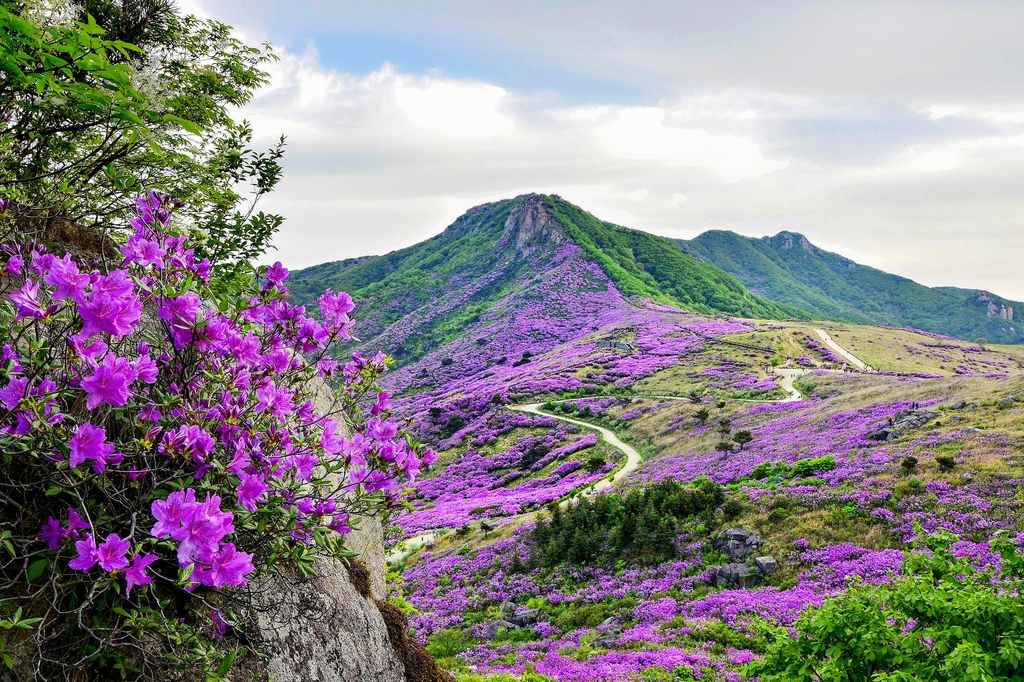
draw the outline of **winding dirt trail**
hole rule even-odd
[[[871,368],[858,358],[840,345],[831,338],[829,334],[822,329],[814,329],[815,332],[827,346],[858,368],[862,370],[870,371]]]
[[[579,495],[588,495],[607,489],[634,471],[642,462],[642,457],[633,447],[625,443],[609,429],[584,421],[545,412],[540,409],[543,402],[508,407],[510,409],[551,418],[585,428],[597,431],[605,442],[619,450],[625,455],[626,459],[622,465],[608,476],[588,486],[573,491],[560,503],[565,506],[570,499]],[[409,538],[398,545],[386,558],[390,562],[403,559],[427,544],[450,532],[453,528],[437,528]],[[768,403],[786,403],[800,401],[803,395],[792,385],[795,378],[805,373],[803,369],[780,369],[775,372],[782,376],[779,386],[790,395],[786,398],[776,401],[758,401]],[[689,401],[689,397],[657,395],[644,395],[635,397]],[[511,518],[527,521],[535,517],[540,511],[534,511]],[[570,402],[578,399],[564,399],[550,402]]]

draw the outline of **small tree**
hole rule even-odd
[[[731,430],[731,421],[727,418],[723,417],[718,420],[719,427],[718,430],[722,435],[728,434]]]
[[[696,411],[693,416],[700,424],[704,424],[710,417],[710,411],[706,407],[702,407],[702,408]]]
[[[754,439],[750,431],[746,430],[742,430],[736,432],[733,436],[732,440],[739,445],[739,449],[742,451],[745,445],[753,441]]]
[[[946,472],[951,471],[956,467],[956,457],[946,454],[935,456],[935,461],[941,471]]]
[[[732,442],[727,440],[723,440],[718,442],[715,447],[716,452],[721,452],[726,455],[732,453],[734,450],[734,446]]]

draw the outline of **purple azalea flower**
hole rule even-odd
[[[22,269],[24,265],[24,258],[16,253],[12,253],[4,267],[5,273],[9,275],[19,275],[22,273]]]
[[[256,512],[256,502],[263,500],[266,492],[270,488],[265,483],[265,476],[261,474],[255,474],[239,473],[240,482],[236,489],[237,500],[239,505],[251,512]]]
[[[292,402],[293,394],[287,389],[278,389],[268,381],[256,390],[256,396],[258,400],[257,410],[261,412],[269,412],[276,417],[282,419],[293,411],[293,406]]]
[[[79,304],[79,314],[83,320],[82,336],[88,338],[104,332],[119,338],[132,332],[141,318],[142,303],[133,292],[134,286],[124,270],[116,270],[105,276],[100,276],[93,285],[93,289],[87,300]]]
[[[176,531],[195,514],[199,506],[195,499],[195,489],[184,489],[170,494],[166,500],[155,500],[151,506],[151,511],[157,523],[150,532],[153,536],[159,538],[166,538]]]
[[[28,379],[22,378],[12,378],[8,386],[0,390],[0,401],[8,411],[16,409],[25,395],[28,384]]]
[[[215,640],[219,640],[223,638],[226,633],[228,624],[223,615],[220,611],[214,611],[211,615],[211,623],[208,629],[210,636]]]
[[[96,559],[102,569],[109,572],[118,569],[122,569],[128,566],[128,560],[125,555],[130,550],[130,542],[126,539],[122,540],[117,534],[110,534],[104,542],[97,547],[95,554]]]
[[[72,508],[68,508],[68,530],[72,537],[77,537],[77,531],[90,528],[90,524],[83,520],[79,514]]]
[[[56,310],[56,306],[45,307],[40,302],[38,297],[39,289],[39,284],[30,280],[26,280],[20,289],[10,294],[9,298],[16,304],[18,312],[17,318],[20,319],[31,317],[39,319],[44,319],[48,317]]]
[[[43,526],[40,535],[40,540],[46,543],[49,550],[55,550],[59,549],[60,542],[68,537],[68,529],[64,528],[56,518],[50,516],[47,521]]]
[[[352,298],[347,292],[339,292],[334,295],[329,287],[318,300],[322,316],[328,321],[335,324],[343,324],[349,321],[347,314],[353,310],[355,306]]]
[[[234,531],[233,514],[229,512],[220,511],[221,497],[208,494],[206,500],[197,507],[192,515],[177,529],[170,534],[172,538],[179,541],[178,554],[179,563],[186,565],[205,552],[213,552],[223,538]]]
[[[157,312],[158,316],[167,323],[175,348],[180,350],[192,341],[198,314],[202,305],[201,301],[195,293],[188,292],[184,295],[179,297],[166,299]]]
[[[85,572],[90,570],[98,561],[97,548],[93,534],[89,533],[84,539],[75,543],[75,547],[78,554],[77,558],[70,560],[68,565],[71,569]]]
[[[254,570],[251,554],[238,551],[233,543],[227,543],[215,554],[208,560],[209,567],[200,567],[196,573],[197,582],[220,589],[225,585],[242,586],[246,585],[246,576]]]
[[[50,298],[56,300],[70,299],[81,304],[85,299],[85,291],[91,281],[88,273],[80,273],[78,265],[72,258],[70,254],[66,254],[63,259],[54,258],[50,263],[49,272],[43,276],[43,281],[56,287]]]
[[[159,559],[156,555],[150,554],[146,554],[142,555],[137,553],[134,556],[130,566],[123,571],[127,582],[125,592],[125,596],[129,598],[131,589],[135,586],[144,586],[152,583],[153,578],[146,574],[148,566]]]
[[[284,286],[284,281],[289,277],[289,270],[278,261],[271,266],[268,266],[266,270],[267,288],[271,286],[275,286],[281,290]]]
[[[108,346],[101,337],[95,337],[92,341],[80,334],[76,334],[67,338],[67,342],[69,347],[75,355],[85,360],[91,367],[95,367],[97,363],[96,359],[102,356],[108,350]]]
[[[132,395],[129,387],[138,377],[138,371],[133,368],[129,360],[108,353],[92,375],[82,380],[81,386],[88,394],[86,407],[90,410],[96,409],[99,405],[105,403],[116,406],[124,405]]]
[[[106,442],[106,433],[104,428],[95,426],[89,423],[79,425],[69,443],[69,464],[73,469],[87,459],[95,462],[93,469],[94,473],[103,473],[107,465],[121,464],[123,457],[120,453],[116,453],[114,445]]]
[[[126,264],[134,262],[142,266],[152,266],[156,269],[163,269],[164,265],[163,257],[167,252],[159,242],[136,233],[129,238],[122,250]]]

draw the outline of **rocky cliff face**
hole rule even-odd
[[[254,610],[259,632],[258,648],[267,656],[266,660],[243,666],[237,679],[242,680],[253,672],[271,675],[276,682],[357,682],[367,680],[386,682],[405,682],[407,675],[400,650],[392,643],[388,625],[377,602],[385,598],[384,557],[380,524],[373,519],[364,519],[360,530],[352,532],[346,541],[353,551],[360,551],[360,559],[347,566],[343,562],[323,560],[316,565],[317,576],[305,579],[292,571],[267,580],[255,590],[261,596]]]

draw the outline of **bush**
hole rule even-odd
[[[955,469],[957,463],[955,457],[951,455],[946,454],[944,455],[939,455],[935,456],[935,461],[942,472],[949,472]]]
[[[915,477],[899,482],[893,488],[894,494],[898,497],[904,497],[922,494],[926,491],[926,487],[924,483]]]
[[[413,475],[434,456],[408,444],[375,381],[388,367],[384,355],[340,364],[328,354],[338,342],[349,339],[351,298],[328,291],[320,300],[321,322],[288,302],[286,271],[278,264],[215,294],[208,289],[209,267],[169,233],[173,203],[153,193],[137,203],[136,232],[124,247],[122,268],[104,273],[69,256],[56,258],[39,245],[6,245],[0,316],[0,493],[5,501],[0,533],[6,551],[0,569],[5,590],[0,615],[17,614],[37,627],[21,629],[4,644],[48,678],[75,671],[105,679],[119,670],[150,679],[169,679],[185,669],[226,670],[247,640],[234,636],[247,623],[250,593],[232,588],[259,589],[253,579],[288,563],[308,576],[318,556],[348,557],[344,544],[352,516],[385,513],[397,504],[398,479]],[[328,414],[339,414],[356,436],[344,437]],[[336,393],[328,387],[335,380],[346,388]]]
[[[469,649],[474,644],[474,639],[463,631],[456,628],[449,628],[433,634],[428,639],[426,649],[437,659],[452,658]]]
[[[531,535],[533,543],[531,561],[544,566],[554,566],[564,562],[581,563],[603,562],[610,563],[621,557],[644,563],[661,561],[673,557],[680,523],[687,518],[712,512],[725,500],[722,488],[706,478],[696,480],[691,488],[672,481],[664,481],[642,490],[634,490],[623,495],[605,494],[583,499],[563,510],[555,504],[551,505],[549,519],[539,519]]]
[[[795,478],[801,478],[813,476],[815,474],[833,470],[836,468],[836,460],[831,454],[816,458],[808,458],[794,462],[790,468],[790,475]]]
[[[918,464],[918,459],[913,456],[906,456],[901,462],[900,467],[902,475],[908,476],[916,472]]]
[[[809,608],[789,627],[766,627],[759,638],[768,644],[764,658],[747,666],[745,673],[764,682],[817,682],[821,680],[1021,680],[1024,667],[1020,653],[1024,640],[1020,625],[1024,604],[1024,560],[1015,544],[998,537],[989,544],[1002,557],[1001,568],[976,569],[968,557],[954,557],[952,548],[958,537],[936,534],[905,553],[902,576],[889,583],[853,586],[840,596],[828,599],[820,608]]]
[[[606,459],[601,455],[595,454],[588,457],[585,464],[585,469],[589,472],[593,473],[599,470],[606,465]]]

